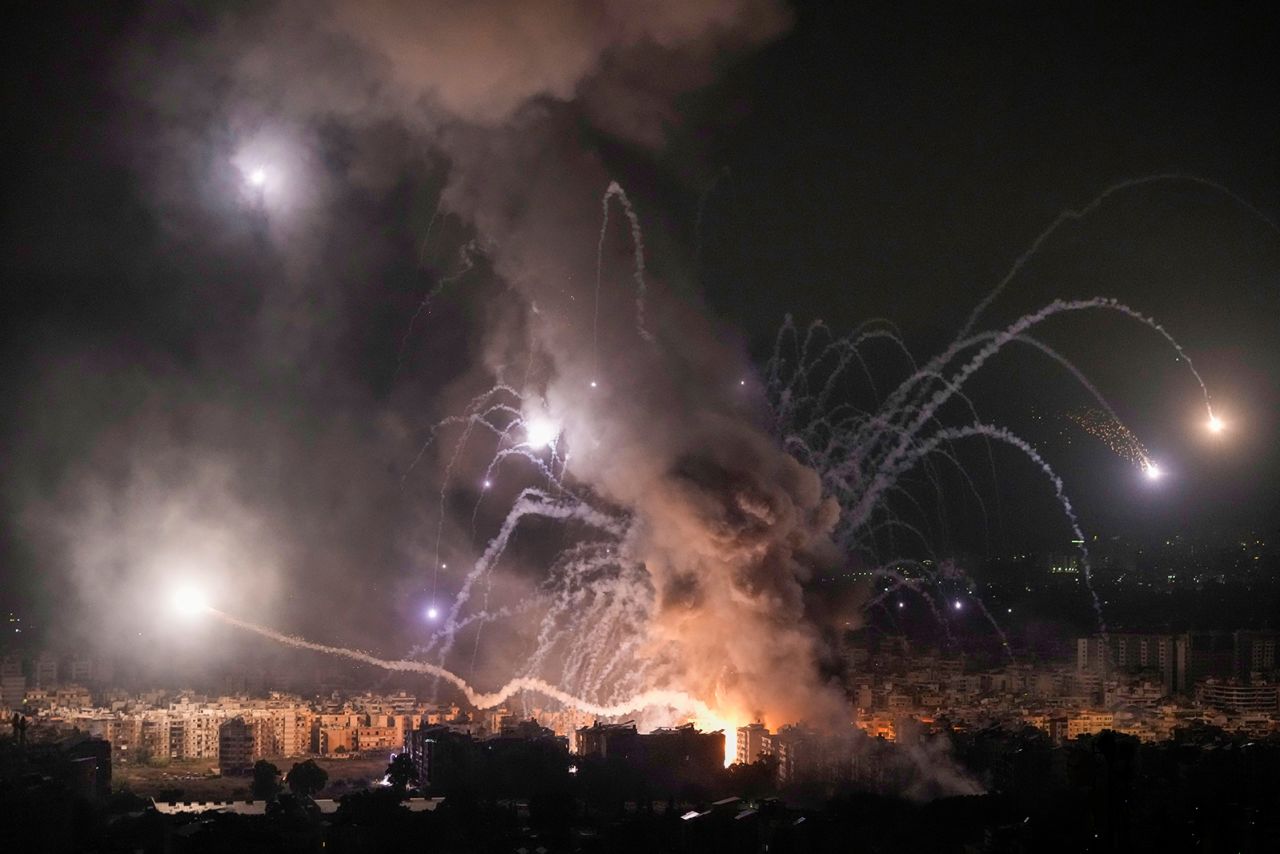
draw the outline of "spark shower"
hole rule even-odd
[[[1206,386],[1187,353],[1155,319],[1106,296],[1056,300],[997,329],[978,328],[984,311],[1063,224],[1087,216],[1115,193],[1161,181],[1190,181],[1210,188],[1259,213],[1223,187],[1189,176],[1161,175],[1114,184],[1082,209],[1066,211],[1051,223],[968,318],[950,345],[927,361],[916,361],[891,323],[876,319],[842,335],[817,322],[801,327],[789,318],[781,325],[772,354],[753,379],[734,380],[735,391],[767,404],[767,424],[755,426],[713,410],[690,419],[691,433],[673,440],[669,461],[621,489],[575,467],[576,445],[606,442],[611,433],[587,404],[610,379],[601,369],[600,322],[605,242],[612,202],[622,207],[632,240],[633,348],[661,347],[646,308],[645,252],[640,219],[621,187],[611,183],[604,195],[589,364],[566,374],[586,388],[538,388],[499,383],[471,399],[465,409],[434,426],[405,477],[432,448],[445,462],[433,563],[424,582],[436,626],[426,642],[396,661],[315,642],[250,623],[186,596],[174,601],[185,611],[197,610],[281,644],[344,657],[386,669],[423,674],[453,686],[478,708],[496,707],[528,692],[599,717],[639,713],[654,724],[691,720],[709,728],[733,727],[758,719],[773,727],[805,719],[817,725],[847,719],[838,690],[824,681],[818,666],[826,641],[804,607],[806,589],[855,558],[879,580],[863,609],[918,595],[941,623],[964,606],[942,587],[959,572],[948,561],[935,568],[894,554],[900,543],[929,548],[912,482],[941,490],[941,469],[953,468],[981,500],[955,449],[972,440],[1011,446],[1045,477],[1078,544],[1083,575],[1102,632],[1106,618],[1091,585],[1088,548],[1062,478],[1032,444],[999,424],[983,422],[965,384],[997,354],[1016,347],[1024,358],[1048,358],[1095,400],[1081,424],[1151,476],[1156,462],[1098,389],[1064,356],[1033,335],[1049,319],[1101,312],[1119,314],[1168,344],[1194,384],[1211,433],[1224,429]],[[482,501],[491,501],[506,478],[515,496],[495,534],[476,543],[480,553],[449,598],[439,590],[444,519],[455,483],[473,482],[474,506],[459,508],[476,530]],[[532,600],[491,607],[487,589],[522,523],[538,517],[562,527],[564,542]],[[517,618],[533,620],[532,641],[505,684],[486,692],[460,675],[468,663],[459,641],[470,640],[472,668],[486,626]],[[911,366],[893,389],[876,389],[869,363],[891,357]],[[589,448],[625,468],[643,448]],[[487,463],[471,471],[465,450],[483,446]],[[876,405],[857,407],[855,389]],[[1001,628],[977,599],[996,632]]]

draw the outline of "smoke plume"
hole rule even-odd
[[[601,142],[654,154],[680,122],[678,99],[710,83],[732,57],[785,33],[789,15],[774,0],[554,0],[285,2],[261,9],[214,13],[192,21],[171,10],[157,10],[117,69],[131,137],[149,141],[121,155],[147,183],[149,207],[175,246],[187,248],[204,271],[218,270],[224,247],[259,246],[261,292],[238,292],[231,340],[201,333],[187,384],[222,390],[212,409],[236,415],[156,428],[153,414],[189,394],[173,376],[151,385],[152,409],[131,415],[102,453],[128,451],[132,461],[114,495],[138,498],[123,527],[143,553],[152,517],[174,507],[185,514],[216,487],[210,512],[227,523],[212,538],[250,529],[278,589],[356,587],[369,602],[389,595],[359,573],[361,560],[404,572],[391,594],[423,584],[435,530],[464,564],[484,549],[469,532],[492,515],[436,520],[431,496],[447,472],[473,461],[441,457],[404,475],[438,401],[463,403],[492,382],[507,384],[560,429],[572,483],[631,519],[622,556],[645,571],[654,598],[644,636],[633,652],[650,688],[688,692],[716,710],[720,724],[840,721],[844,701],[819,673],[825,642],[805,603],[805,583],[840,559],[830,539],[839,510],[814,473],[781,450],[769,435],[749,363],[734,335],[711,319],[675,272],[645,265],[642,226],[661,239],[660,222],[645,215],[650,186],[614,187]],[[465,248],[457,263],[436,271],[437,287],[465,281],[480,316],[450,324],[412,287],[388,308],[371,278],[403,275],[388,258],[430,255],[451,241]],[[80,545],[69,554],[81,577],[97,576],[115,520],[84,516],[76,509],[101,486],[74,466],[43,515],[74,520],[53,528]],[[509,667],[528,636],[494,629],[470,658]],[[363,314],[381,316],[387,345],[375,353],[350,353]],[[265,436],[276,457],[273,467],[215,465],[238,449],[258,460]],[[390,485],[403,479],[405,494],[427,510],[391,509]],[[226,304],[225,293],[203,282],[192,287],[210,307]],[[357,232],[343,213],[371,211],[381,223]],[[304,497],[279,488],[302,472],[316,484]],[[158,458],[135,450],[158,429],[166,453]],[[513,558],[512,576],[537,574],[537,557]],[[373,389],[351,377],[372,363],[381,374]],[[230,229],[222,222],[247,211],[252,226]],[[413,193],[434,184],[434,207]],[[190,500],[157,496],[163,483]],[[335,547],[340,535],[361,542],[363,547]]]
[[[291,109],[318,110],[367,121],[384,111],[407,122],[449,158],[441,206],[475,228],[495,270],[529,309],[488,330],[487,370],[494,378],[540,395],[571,450],[570,475],[637,519],[627,556],[645,565],[657,595],[651,633],[640,653],[660,681],[707,699],[737,721],[756,716],[775,722],[836,715],[839,703],[817,676],[818,635],[805,619],[803,589],[815,566],[836,560],[828,538],[838,509],[821,495],[818,478],[779,450],[752,420],[737,379],[749,373],[742,352],[701,313],[654,279],[633,295],[635,237],[618,205],[598,257],[599,197],[611,179],[597,152],[582,142],[581,125],[646,146],[662,145],[665,127],[677,121],[674,96],[710,81],[725,54],[780,34],[787,21],[782,8],[767,2],[477,4],[335,4],[319,17],[288,3],[275,12],[278,28],[310,35],[248,50],[237,62],[242,86],[250,90],[303,77],[303,88],[279,99]],[[344,67],[306,67],[320,55],[319,43],[354,44],[356,58]],[[526,386],[530,358],[540,367],[531,389]],[[639,319],[633,299],[649,314]]]

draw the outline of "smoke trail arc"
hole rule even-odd
[[[435,664],[420,661],[383,659],[361,651],[317,643],[276,631],[238,618],[210,606],[206,611],[226,624],[294,648],[324,653],[371,665],[390,671],[419,673],[442,679],[460,690],[470,704],[479,709],[495,708],[521,692],[536,693],[574,709],[602,717],[614,717],[651,708],[667,708],[706,719],[714,719],[715,715],[707,704],[682,691],[663,689],[653,689],[639,693],[621,702],[605,704],[592,702],[573,695],[538,678],[520,677],[510,681],[494,692],[481,692],[456,673]]]
[[[602,221],[597,248],[597,261],[593,323],[593,370],[598,373],[599,319],[601,290],[602,286],[605,242],[608,233],[610,201],[617,197],[628,220],[633,249],[633,277],[635,284],[635,313],[637,334],[649,344],[655,344],[655,339],[646,326],[646,297],[647,293],[645,251],[643,231],[637,214],[626,192],[617,181],[610,181],[602,200]]]
[[[993,289],[974,309],[956,337],[957,342],[967,336],[986,309],[999,297],[1012,281],[1053,235],[1068,222],[1084,220],[1099,209],[1111,197],[1126,190],[1159,183],[1190,183],[1210,189],[1227,197],[1267,226],[1271,231],[1280,236],[1280,225],[1253,204],[1221,183],[1188,173],[1158,173],[1124,180],[1107,187],[1081,208],[1063,210],[1033,241],[1029,247],[1015,259],[1014,263]]]

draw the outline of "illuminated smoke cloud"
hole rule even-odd
[[[839,511],[814,472],[778,448],[759,390],[743,386],[752,369],[734,335],[712,321],[669,271],[645,268],[640,223],[661,243],[660,224],[645,216],[645,187],[617,186],[591,140],[606,137],[654,150],[679,120],[675,97],[710,83],[726,58],[784,33],[789,21],[784,6],[772,0],[492,2],[287,2],[215,16],[200,39],[163,45],[125,74],[164,114],[184,116],[188,124],[170,140],[177,151],[208,130],[208,115],[225,119],[240,203],[256,212],[281,259],[280,292],[264,300],[265,312],[298,335],[264,345],[271,359],[324,378],[324,361],[306,358],[330,342],[343,305],[326,300],[323,235],[343,227],[330,221],[330,199],[350,185],[379,191],[394,186],[409,164],[440,158],[440,214],[466,224],[464,277],[478,262],[509,290],[486,302],[486,341],[466,344],[476,369],[446,395],[466,401],[494,381],[519,391],[530,418],[521,438],[531,454],[569,453],[566,481],[627,522],[617,544],[628,637],[564,652],[565,685],[552,678],[554,652],[518,672],[534,638],[491,625],[472,649],[451,649],[451,635],[434,650],[472,684],[502,684],[513,678],[588,695],[592,708],[613,708],[632,691],[694,696],[704,725],[732,725],[759,718],[774,726],[805,718],[817,724],[844,718],[842,697],[819,675],[825,642],[804,597],[807,581],[841,560],[831,537]],[[170,227],[200,236],[199,223],[182,220],[191,183],[154,168],[154,201]],[[368,456],[407,459],[397,438],[422,429],[408,411],[380,411],[371,430]],[[434,449],[405,479],[411,488],[474,462]],[[469,519],[416,518],[419,541],[441,531],[466,556]],[[468,615],[446,612],[465,560],[458,560],[432,607],[439,607],[440,633]],[[512,613],[509,604],[486,602],[492,574],[466,590],[477,613]],[[330,456],[354,456],[337,447],[332,455],[290,452],[289,471],[324,471]],[[393,340],[401,362],[417,336],[435,334],[421,306],[408,331]],[[474,480],[497,503],[508,483],[488,470]],[[338,158],[317,139],[335,126],[347,132]],[[442,561],[406,566],[406,587]],[[383,497],[352,478],[351,495]],[[636,685],[607,678],[631,666]],[[511,586],[532,596],[534,583],[520,577]],[[409,529],[408,512],[381,525]],[[317,500],[312,526],[331,511]],[[584,616],[575,627],[596,639]],[[601,234],[601,199],[610,218]],[[287,534],[305,514],[278,527]],[[599,666],[583,657],[608,656]]]
[[[803,586],[817,565],[836,561],[829,537],[838,509],[822,497],[818,477],[785,454],[742,413],[740,400],[708,389],[730,389],[747,370],[743,354],[696,310],[666,298],[661,281],[653,282],[647,328],[638,328],[634,299],[638,232],[619,215],[596,249],[600,196],[612,179],[593,152],[579,144],[581,120],[644,145],[659,145],[664,126],[676,120],[673,95],[708,82],[726,51],[753,45],[783,32],[788,18],[778,3],[736,0],[695,3],[565,2],[530,4],[515,1],[484,4],[374,2],[331,5],[317,15],[310,4],[284,4],[273,15],[286,49],[273,40],[247,49],[237,62],[246,90],[280,81],[294,89],[280,101],[288,107],[358,117],[388,112],[423,130],[450,158],[442,205],[475,227],[497,273],[522,294],[529,310],[492,329],[487,368],[500,381],[524,388],[531,356],[538,367],[533,382],[572,452],[569,475],[636,516],[626,555],[647,567],[656,592],[656,615],[640,655],[655,680],[705,697],[740,718],[761,715],[775,723],[826,714],[838,705],[817,677],[818,635],[805,620]],[[321,44],[354,44],[358,57],[343,64],[319,63]],[[594,288],[598,271],[603,283],[598,305]]]
[[[672,642],[674,678],[689,691],[714,700],[723,713],[739,721],[761,718],[773,726],[804,719],[825,723],[838,719],[840,704],[837,692],[827,690],[818,677],[819,640],[805,613],[803,586],[818,569],[829,569],[838,560],[828,536],[838,520],[835,500],[822,497],[818,476],[739,423],[713,418],[691,439],[670,470],[634,503],[642,517],[642,554],[659,592],[654,642]]]

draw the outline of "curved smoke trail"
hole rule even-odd
[[[602,717],[615,717],[650,708],[669,708],[705,719],[715,719],[715,714],[707,704],[681,691],[662,689],[647,690],[620,702],[608,704],[595,703],[573,695],[538,678],[520,677],[510,681],[496,691],[486,693],[477,690],[464,679],[448,669],[428,662],[382,659],[361,651],[321,644],[279,632],[238,618],[210,606],[207,612],[229,625],[292,647],[342,657],[391,671],[419,673],[443,679],[461,691],[469,703],[479,710],[495,708],[521,692],[537,693],[571,708]]]

